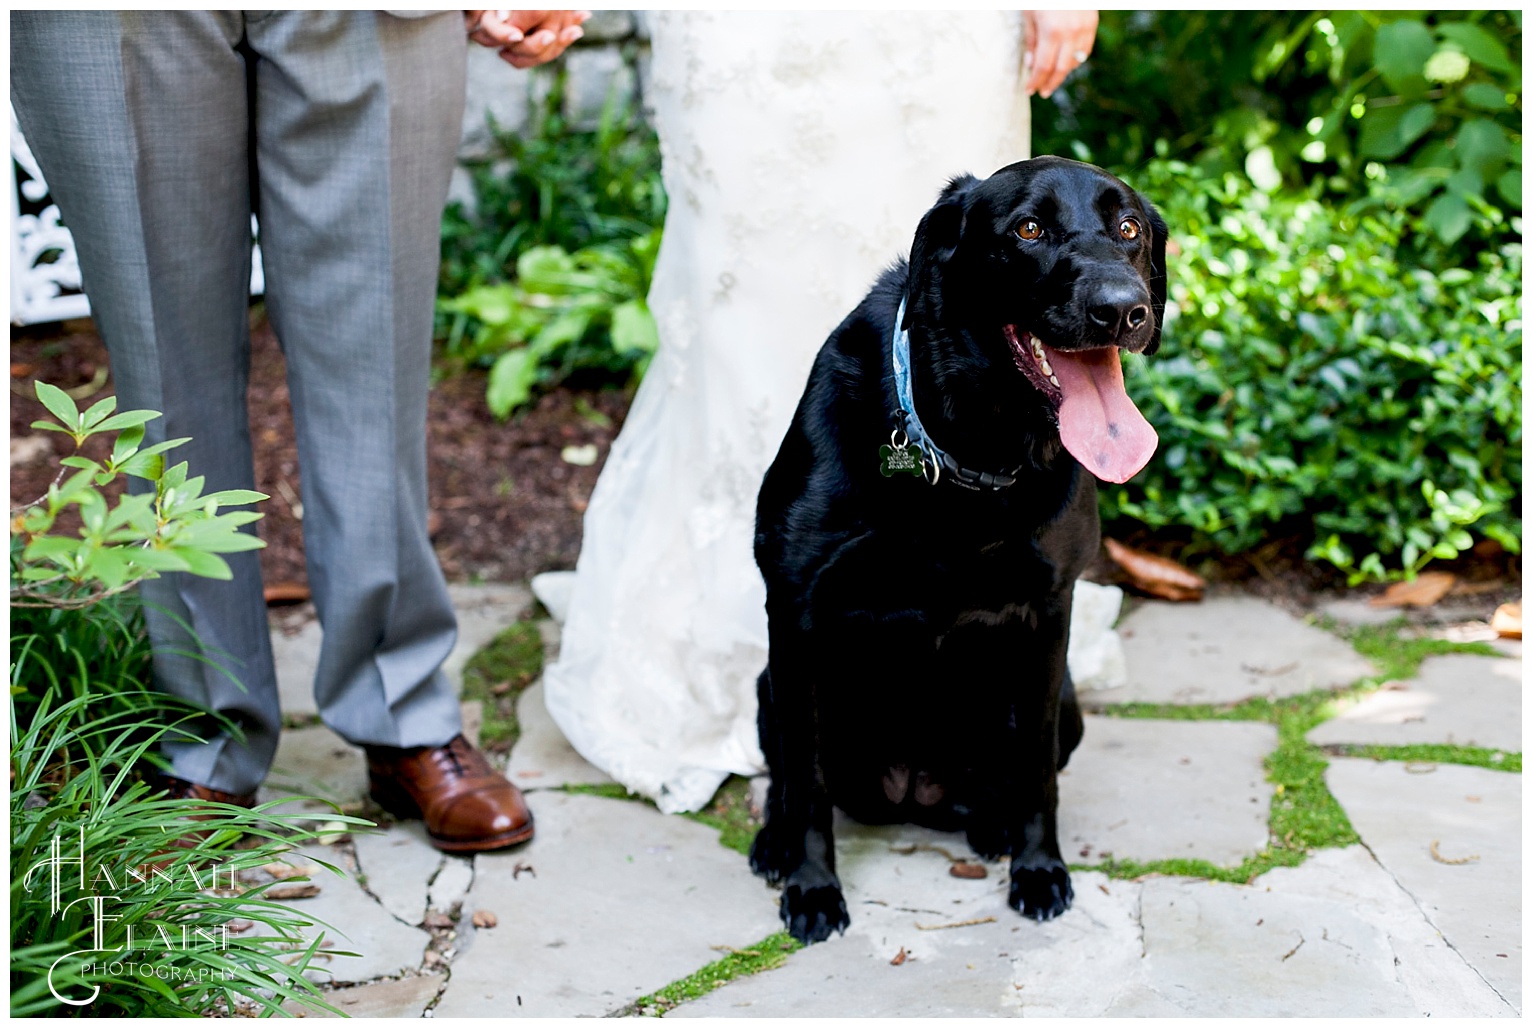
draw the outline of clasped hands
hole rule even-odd
[[[529,68],[555,59],[570,45],[584,35],[582,25],[592,14],[588,11],[483,11],[464,11],[465,23],[469,38],[475,42],[498,51],[501,58],[518,68]]]

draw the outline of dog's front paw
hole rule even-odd
[[[805,888],[797,884],[789,884],[784,890],[780,907],[781,917],[790,934],[801,943],[808,944],[826,940],[833,931],[844,932],[850,920],[841,890],[837,884],[822,885]]]
[[[1026,916],[1038,921],[1046,921],[1058,916],[1070,907],[1074,895],[1067,867],[1060,861],[1051,861],[1043,867],[1027,868],[1012,865],[1009,905]]]
[[[800,834],[773,830],[773,824],[769,821],[758,832],[752,844],[749,857],[750,865],[753,872],[764,877],[769,884],[777,884],[803,864],[803,848]]]

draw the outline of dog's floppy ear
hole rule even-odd
[[[1146,355],[1155,353],[1160,345],[1163,325],[1164,311],[1168,294],[1166,255],[1168,228],[1162,217],[1154,207],[1145,201],[1143,205],[1148,212],[1151,231],[1153,239],[1151,249],[1149,287],[1152,311],[1155,319],[1155,327],[1151,340],[1144,351]]]
[[[936,203],[922,218],[916,231],[909,259],[910,272],[908,290],[910,301],[906,317],[907,323],[915,307],[924,307],[923,301],[928,298],[934,301],[940,299],[935,293],[941,266],[947,262],[955,251],[961,238],[965,219],[965,201],[968,191],[980,181],[973,176],[965,174],[953,178],[943,190]]]

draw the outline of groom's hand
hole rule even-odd
[[[499,51],[500,57],[517,68],[529,68],[555,59],[571,44],[583,36],[582,24],[591,16],[589,11],[464,11],[469,38],[475,42]]]

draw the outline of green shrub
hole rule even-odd
[[[219,506],[265,499],[259,493],[233,491],[204,495],[183,464],[166,469],[162,454],[185,440],[143,446],[144,424],[160,415],[145,410],[114,415],[114,398],[82,411],[58,389],[39,382],[38,397],[57,420],[36,422],[33,427],[68,433],[78,445],[96,433],[118,433],[105,464],[77,454],[67,458],[45,496],[11,512],[10,896],[12,1016],[65,1013],[122,1017],[276,1012],[284,1000],[334,1012],[303,977],[321,942],[300,933],[314,924],[292,908],[264,899],[249,873],[315,836],[313,817],[167,798],[142,780],[144,771],[165,765],[155,751],[162,741],[205,738],[210,731],[239,732],[227,719],[151,689],[151,657],[140,606],[128,587],[169,569],[227,579],[230,570],[217,555],[261,545],[238,528],[260,517],[253,512],[219,513]],[[113,507],[100,490],[124,473],[153,482],[154,492],[124,497]],[[59,528],[61,514],[78,513],[81,529],[71,536]],[[358,826],[360,819],[325,815]]]
[[[1212,172],[1241,170],[1267,191],[1319,189],[1340,204],[1364,197],[1381,181],[1393,185],[1392,203],[1420,215],[1427,236],[1468,256],[1507,241],[1510,219],[1521,212],[1521,11],[1178,11],[1103,11],[1094,58],[1051,103],[1036,104],[1036,152],[1065,153],[1111,167],[1135,167],[1152,153],[1186,160]]]
[[[478,284],[504,282],[514,277],[518,256],[534,247],[557,246],[569,253],[593,245],[642,236],[662,226],[666,209],[657,136],[634,111],[610,99],[595,130],[575,130],[562,115],[565,75],[561,69],[524,131],[503,131],[491,120],[492,150],[487,156],[468,163],[475,200],[471,206],[456,201],[448,206],[443,223],[441,294],[450,297]]]
[[[238,530],[262,516],[254,511],[220,511],[220,507],[241,506],[267,499],[265,494],[247,490],[227,490],[203,495],[203,477],[189,477],[186,463],[166,467],[163,454],[189,440],[182,438],[143,446],[146,423],[162,416],[156,411],[131,411],[114,414],[117,399],[109,397],[82,411],[60,388],[38,381],[36,395],[56,420],[33,421],[31,428],[70,435],[78,451],[59,462],[64,466],[43,496],[13,511],[11,531],[10,595],[12,607],[85,607],[168,570],[227,580],[232,572],[218,554],[261,548],[265,544],[254,535]],[[124,474],[153,483],[154,491],[124,496],[112,507],[100,490]],[[92,435],[116,432],[111,454],[104,463],[80,455],[78,448]],[[77,512],[82,526],[73,536],[56,531],[62,514]],[[77,469],[66,479],[64,468]]]
[[[1400,260],[1413,223],[1407,214],[1372,205],[1339,212],[1310,199],[1266,195],[1235,174],[1208,176],[1178,162],[1158,161],[1133,173],[1133,184],[1158,202],[1181,252],[1171,259],[1171,300],[1163,354],[1130,367],[1129,390],[1161,432],[1157,458],[1126,487],[1102,490],[1104,517],[1134,519],[1152,528],[1187,525],[1224,553],[1246,551],[1272,535],[1301,537],[1311,559],[1328,560],[1360,579],[1413,572],[1433,557],[1451,557],[1484,535],[1519,553],[1521,476],[1521,244],[1483,251],[1471,266],[1436,271]]]
[[[190,1016],[262,1009],[274,1013],[284,1000],[337,1013],[303,977],[324,938],[302,934],[316,923],[291,906],[262,898],[267,886],[249,884],[250,874],[315,835],[302,823],[314,817],[168,799],[137,779],[135,771],[164,737],[185,737],[186,708],[165,696],[136,711],[98,712],[106,696],[86,692],[58,703],[45,692],[27,725],[12,706],[10,824],[11,1015],[74,1014],[97,1017]]]

